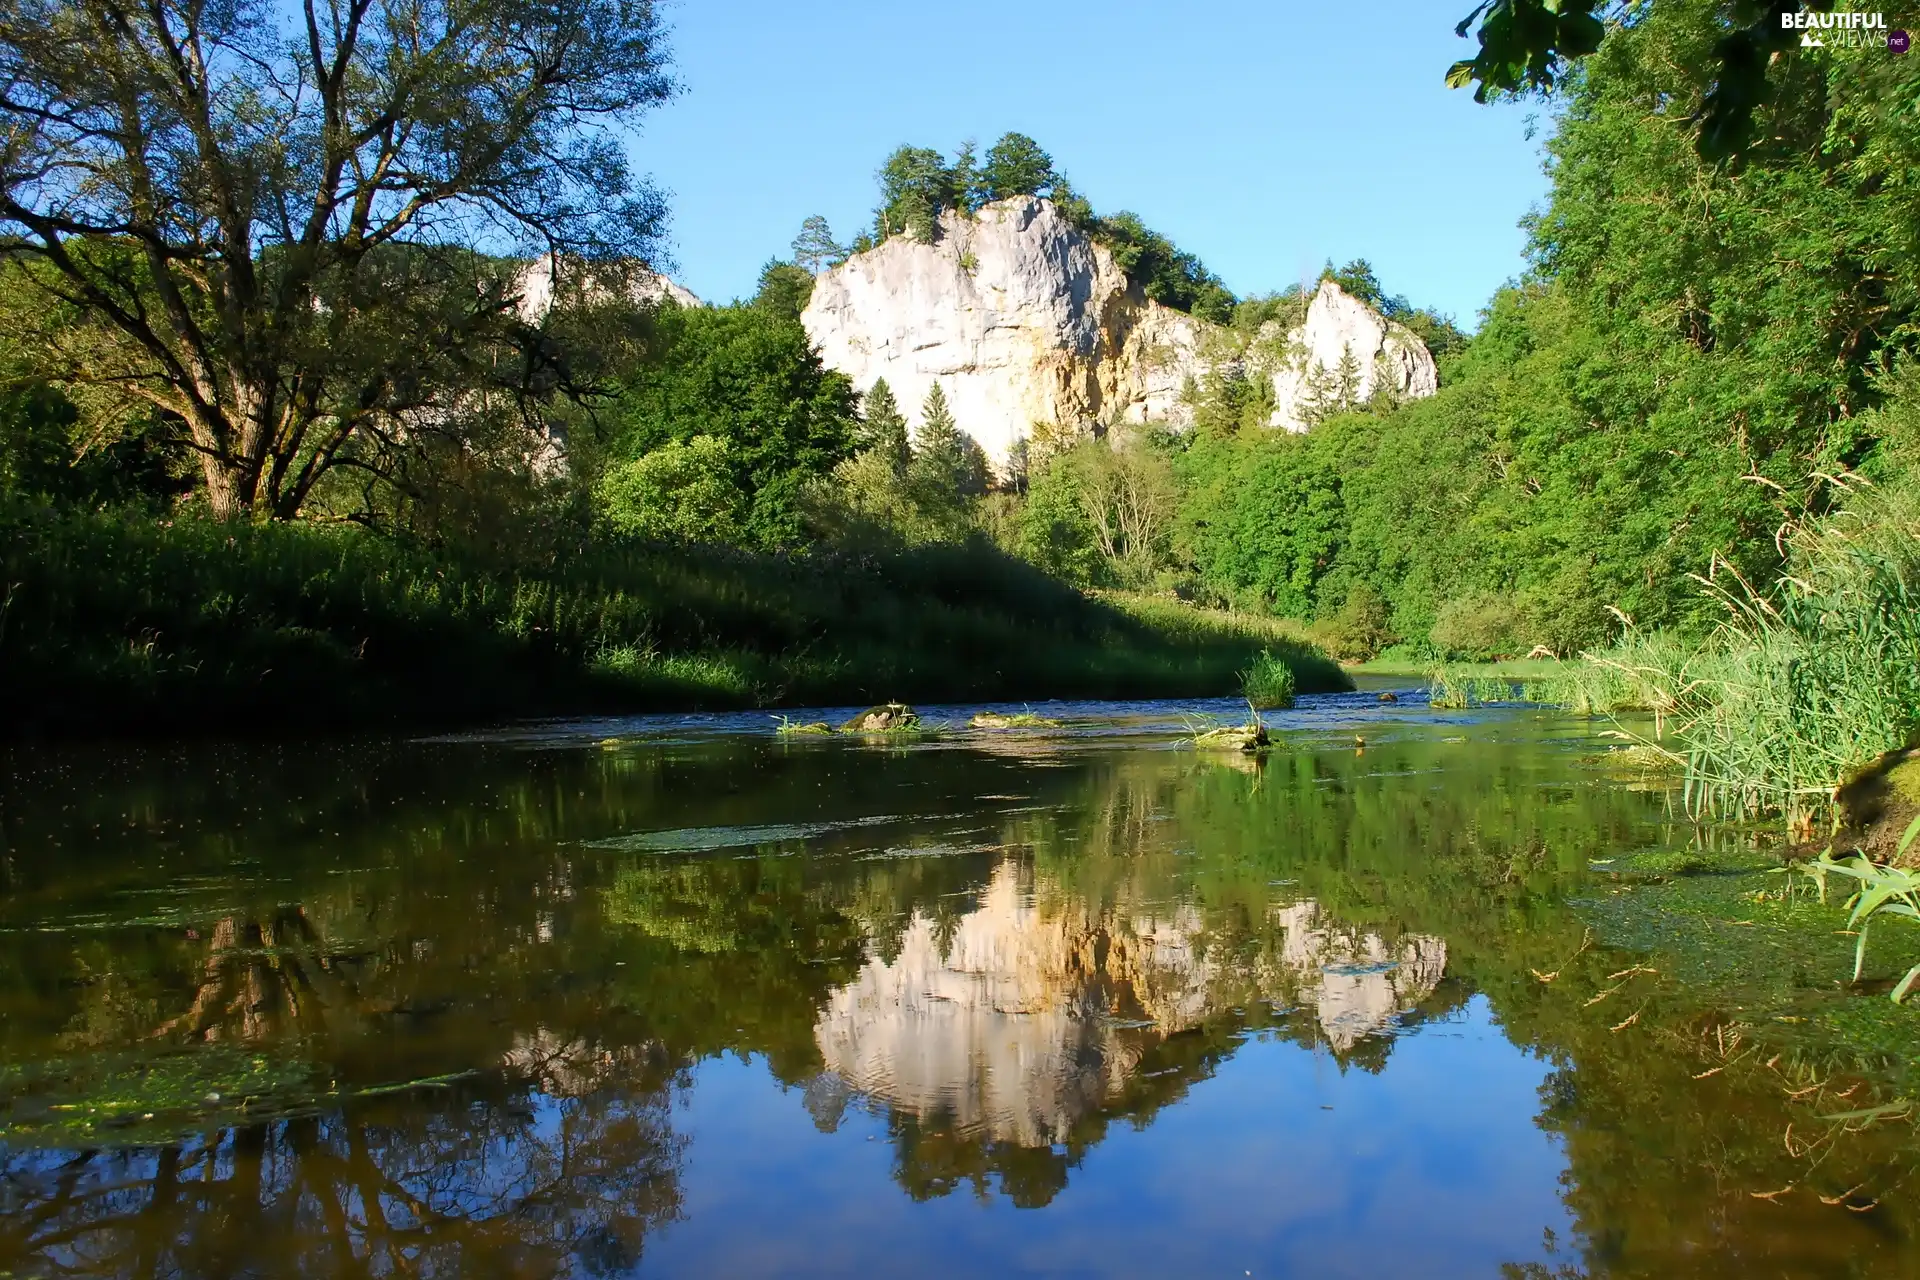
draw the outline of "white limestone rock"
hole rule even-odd
[[[1245,362],[1273,380],[1276,398],[1272,426],[1303,431],[1314,416],[1311,392],[1339,370],[1343,350],[1354,353],[1359,401],[1379,382],[1403,400],[1432,394],[1438,384],[1432,359],[1417,336],[1326,281],[1313,297],[1304,323],[1290,333],[1270,325],[1251,346],[1269,356],[1254,360],[1239,334],[1146,299],[1126,278],[1108,250],[1069,222],[1049,200],[1018,196],[988,205],[969,218],[947,213],[932,245],[898,236],[818,276],[802,322],[825,364],[847,375],[862,394],[884,377],[908,421],[917,426],[926,394],[937,380],[959,424],[998,466],[1037,425],[1073,432],[1150,421],[1181,429],[1192,424],[1192,409],[1182,392],[1220,363]]]
[[[1284,342],[1277,344],[1286,354],[1272,371],[1275,405],[1270,424],[1294,432],[1306,432],[1329,395],[1338,392],[1343,358],[1351,353],[1351,399],[1357,404],[1383,392],[1399,402],[1429,396],[1437,390],[1437,369],[1432,356],[1418,336],[1327,280],[1322,282],[1310,304],[1304,323],[1285,335]],[[1271,322],[1261,334],[1263,340],[1279,337],[1277,324]]]
[[[513,283],[513,291],[518,297],[517,309],[522,319],[532,322],[543,319],[554,305],[556,256],[547,253],[524,266]],[[642,304],[670,300],[682,306],[697,307],[706,305],[695,294],[664,275],[633,264],[626,269],[625,287],[633,301]],[[590,278],[587,289],[592,290],[598,282]]]
[[[938,380],[959,423],[997,464],[1039,423],[1071,429],[1151,419],[1183,424],[1191,415],[1179,398],[1186,377],[1195,371],[1201,330],[1212,327],[1138,296],[1108,252],[1065,219],[1049,200],[1018,196],[986,206],[972,218],[946,214],[933,245],[898,236],[818,276],[802,321],[826,365],[847,374],[861,393],[884,377],[909,421],[917,425],[925,396]]]

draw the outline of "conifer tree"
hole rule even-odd
[[[816,275],[826,268],[839,265],[849,256],[848,251],[834,241],[829,225],[824,216],[816,214],[807,217],[792,244],[793,262],[804,270]]]
[[[980,447],[958,428],[942,387],[935,381],[923,403],[922,422],[916,435],[908,479],[916,500],[928,509],[964,505],[964,499],[985,493],[987,486],[987,465]]]
[[[907,421],[899,409],[889,386],[883,378],[877,380],[864,396],[862,420],[856,433],[856,444],[859,451],[878,450],[887,459],[896,478],[904,479],[911,459]]]

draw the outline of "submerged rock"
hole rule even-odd
[[[1196,749],[1214,751],[1233,751],[1252,752],[1271,746],[1271,739],[1264,725],[1256,723],[1238,726],[1225,726],[1209,730],[1194,736],[1193,744]]]
[[[1399,700],[1396,694],[1390,691],[1379,693],[1377,701],[1383,704],[1397,703]]]
[[[969,721],[969,727],[989,729],[1042,728],[1060,727],[1061,722],[1029,713],[1007,714],[989,711],[982,711],[974,715]]]
[[[919,723],[919,717],[910,706],[898,703],[876,705],[852,717],[841,726],[842,732],[855,733],[879,733],[900,731],[917,727]]]

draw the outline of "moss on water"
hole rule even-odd
[[[1850,983],[1857,935],[1848,930],[1844,894],[1829,887],[1828,901],[1821,903],[1816,884],[1797,868],[1761,869],[1765,855],[1648,851],[1595,867],[1609,876],[1573,904],[1606,944],[1645,953],[1673,981],[1714,999],[1728,1019],[1751,1025],[1763,1043],[1856,1071],[1895,1093],[1920,1088],[1920,1005],[1895,1005],[1886,995],[1894,980],[1920,958],[1920,926],[1897,920],[1874,925],[1862,982]]]
[[[106,1141],[122,1144],[167,1141],[186,1133],[312,1102],[315,1082],[311,1066],[239,1048],[214,1045],[186,1051],[104,1054],[0,1065],[0,1095],[7,1099],[0,1113],[0,1139],[15,1145],[84,1146]]]

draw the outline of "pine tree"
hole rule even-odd
[[[986,458],[976,443],[958,428],[941,386],[935,381],[923,404],[922,421],[916,436],[909,471],[909,484],[917,501],[930,510],[946,507],[963,507],[965,499],[985,493],[987,486]]]
[[[805,218],[799,233],[792,242],[793,260],[795,264],[812,274],[818,274],[826,268],[839,265],[848,256],[848,251],[833,240],[827,219],[817,214]]]
[[[877,380],[864,396],[862,419],[856,434],[856,446],[859,452],[878,450],[887,459],[896,477],[904,480],[911,458],[907,421],[899,409],[889,386],[883,378]]]

